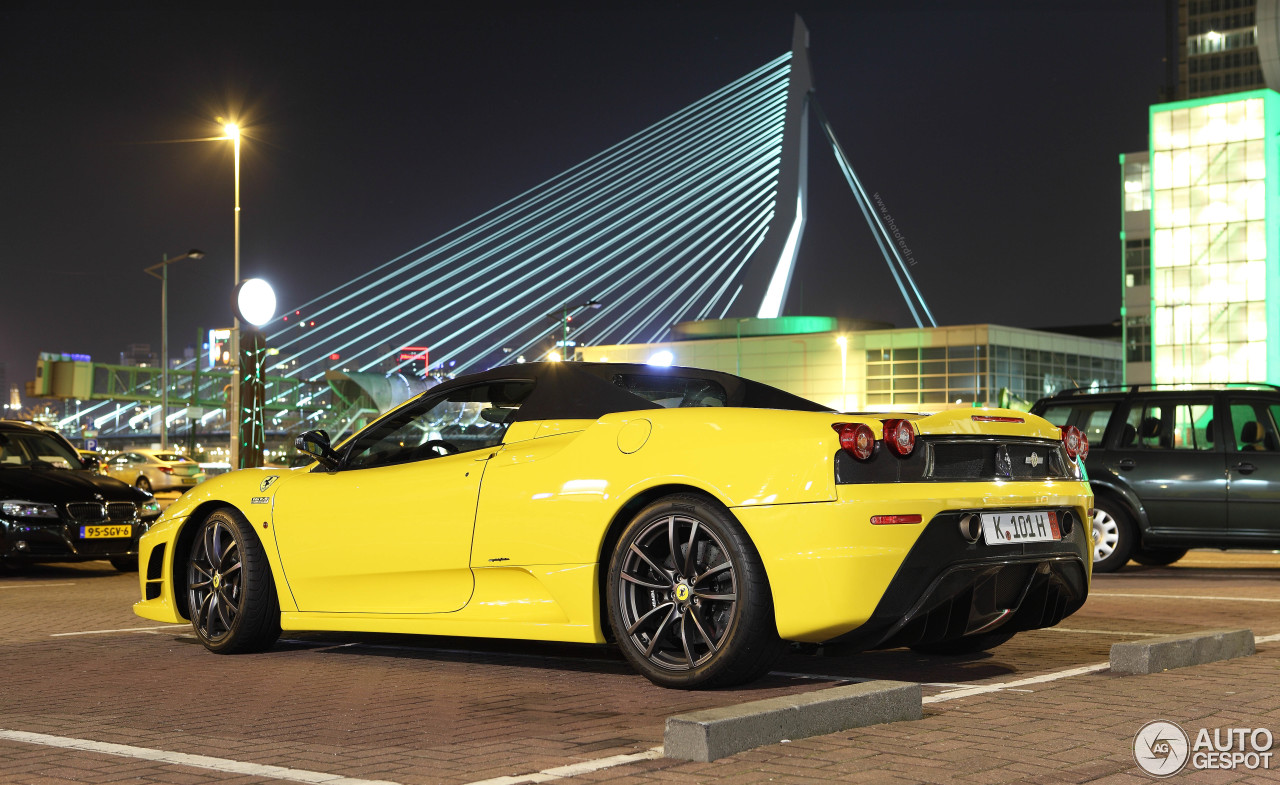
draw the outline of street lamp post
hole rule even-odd
[[[565,303],[559,313],[553,312],[548,314],[547,318],[554,319],[560,321],[562,328],[562,358],[568,362],[574,355],[569,353],[569,323],[571,316],[581,310],[588,309],[598,309],[602,307],[602,303],[594,299],[590,300],[575,306]]]
[[[161,357],[161,415],[160,434],[161,450],[168,450],[167,422],[169,403],[168,395],[169,391],[168,374],[169,368],[167,338],[167,273],[168,265],[188,258],[197,260],[204,257],[204,253],[196,249],[192,249],[187,252],[172,259],[167,258],[167,254],[162,256],[162,262],[144,269],[144,272],[161,280],[162,284],[161,313],[162,328]]]
[[[841,412],[848,411],[847,396],[847,338],[841,335],[836,338],[841,354]]]
[[[240,330],[240,319],[235,315],[231,337],[231,352],[232,372],[230,398],[227,411],[230,427],[230,462],[232,470],[240,468],[240,445],[241,433],[239,348]],[[233,287],[238,290],[240,283],[240,174],[241,134],[238,125],[234,123],[227,123],[224,127],[226,138],[233,141],[234,147],[234,248]]]

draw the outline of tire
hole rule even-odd
[[[149,480],[144,476],[139,476],[134,485],[139,489],[149,493],[152,493],[152,486]]]
[[[727,510],[709,499],[687,493],[664,498],[643,509],[624,530],[611,556],[606,588],[610,627],[625,657],[638,672],[660,687],[697,689],[735,685],[754,680],[767,672],[786,647],[777,635],[771,592],[761,559],[744,530]]]
[[[111,557],[109,560],[112,566],[117,570],[121,572],[137,572],[139,567],[138,558],[135,554],[134,556]]]
[[[1134,549],[1136,537],[1136,529],[1128,513],[1117,504],[1109,499],[1096,499],[1092,527],[1094,542],[1093,573],[1107,573],[1117,571],[1127,563]]]
[[[233,509],[224,508],[214,512],[202,521],[192,542],[186,569],[186,588],[189,615],[197,637],[208,650],[221,655],[264,651],[272,646],[280,634],[280,610],[272,573],[263,548],[251,526],[245,518]]]
[[[1174,563],[1186,555],[1188,549],[1166,548],[1151,548],[1149,549],[1141,549],[1133,553],[1131,557],[1133,561],[1146,566],[1166,566]]]
[[[1004,644],[1017,634],[1013,631],[1007,632],[996,631],[991,633],[967,636],[952,640],[928,644],[919,644],[909,647],[915,651],[928,654],[949,655],[960,655],[973,654],[990,650]]]

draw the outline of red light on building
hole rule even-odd
[[[332,361],[339,361],[341,356],[337,353],[332,353],[334,354],[329,355],[329,359]]]

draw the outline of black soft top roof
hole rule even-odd
[[[520,407],[514,421],[530,421],[552,419],[596,419],[608,413],[664,408],[658,404],[629,391],[614,381],[621,376],[673,377],[708,380],[720,384],[727,396],[726,405],[733,407],[829,412],[833,410],[806,399],[764,384],[730,374],[695,368],[653,366],[630,363],[559,362],[514,364],[460,377],[433,387],[426,395],[432,396],[480,382],[536,381],[535,387]]]

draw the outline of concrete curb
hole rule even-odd
[[[920,684],[892,681],[870,681],[797,695],[774,698],[669,717],[666,721],[664,751],[665,757],[706,762],[764,745],[836,732],[852,728],[891,722],[920,719],[922,715],[922,697]]]
[[[1235,630],[1217,630],[1147,639],[1143,641],[1113,644],[1110,653],[1110,670],[1122,674],[1147,674],[1169,669],[1209,663],[1222,660],[1252,655],[1256,652],[1252,629]]]

